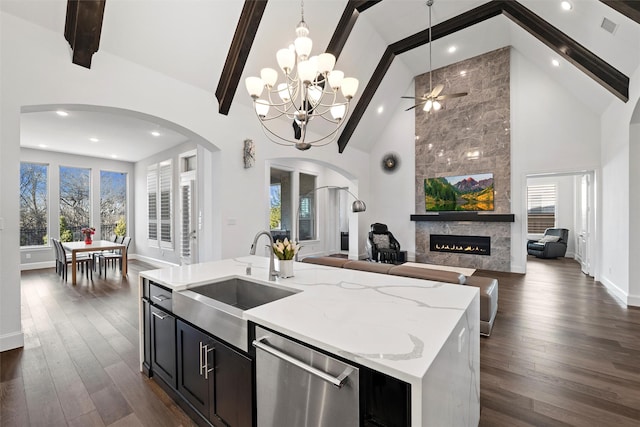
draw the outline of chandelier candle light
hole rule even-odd
[[[315,56],[310,56],[313,43],[309,36],[309,30],[304,18],[304,1],[301,5],[302,18],[296,29],[296,38],[293,44],[288,48],[278,50],[276,56],[277,62],[284,75],[284,82],[278,83],[278,72],[271,68],[263,68],[260,73],[260,77],[247,77],[245,82],[248,93],[252,97],[255,110],[266,136],[272,141],[281,145],[294,146],[300,150],[307,150],[312,146],[322,146],[331,143],[337,136],[347,114],[350,102],[358,88],[358,79],[345,77],[342,71],[334,70],[336,59],[333,54],[325,53]],[[333,125],[331,130],[327,135],[307,141],[307,129],[309,122],[318,116]],[[280,135],[268,126],[269,122],[284,116],[294,121],[294,137],[290,138]],[[266,99],[260,98],[266,88]],[[343,100],[338,99],[341,91]]]

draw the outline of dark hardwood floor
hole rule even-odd
[[[481,339],[481,426],[640,426],[640,309],[628,309],[612,296],[604,286],[581,273],[579,264],[569,259],[544,260],[529,258],[526,275],[486,272],[476,274],[498,277],[499,282],[499,311],[491,337]]]
[[[571,260],[543,260],[531,259],[527,275],[478,271],[477,275],[497,277],[499,281],[499,312],[491,337],[481,339],[481,426],[639,426],[640,420],[640,310],[625,308],[613,298],[603,286],[582,274],[577,263]],[[133,260],[129,265],[128,281],[122,279],[111,269],[107,280],[94,275],[93,283],[83,276],[75,287],[60,280],[53,269],[26,271],[22,274],[22,313],[25,348],[0,353],[0,426],[191,426],[192,422],[155,383],[138,372],[138,272],[153,267]]]

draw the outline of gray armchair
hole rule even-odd
[[[562,228],[549,228],[545,230],[542,240],[537,241],[535,240],[529,240],[527,244],[527,250],[528,254],[541,258],[551,258],[564,257],[566,253],[569,230]]]

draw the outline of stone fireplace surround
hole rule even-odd
[[[506,47],[433,71],[433,84],[444,83],[443,93],[469,92],[466,97],[445,101],[445,108],[437,113],[427,114],[419,108],[415,109],[416,140],[415,145],[415,215],[426,214],[424,198],[424,179],[443,176],[452,176],[481,173],[493,173],[495,193],[493,214],[508,214],[511,208],[510,203],[510,48]],[[443,220],[416,222],[416,262],[475,268],[498,271],[511,271],[511,222],[498,222]],[[430,252],[430,238],[431,234],[470,236],[488,236],[491,241],[491,255],[487,256],[445,252]],[[421,96],[429,91],[429,73],[415,77],[416,96]]]

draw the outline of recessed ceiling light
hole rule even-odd
[[[92,137],[88,139],[90,140],[90,141],[95,143],[96,142],[100,141],[99,140],[98,138]]]
[[[554,67],[559,67],[560,65],[559,61],[557,59],[553,59],[551,62]]]
[[[448,48],[448,52],[451,53],[452,53],[456,52],[457,48],[456,46],[451,46]]]
[[[463,70],[459,72],[460,76],[464,76],[462,77],[466,76],[467,72],[466,70]]]
[[[118,156],[115,154],[113,154],[109,157],[116,159]]]
[[[160,136],[160,132],[156,131],[152,131],[151,134],[152,136],[156,137]]]
[[[47,148],[47,145],[45,144],[39,144],[38,146],[41,148]]]
[[[377,110],[378,115],[379,114],[382,114],[384,110],[384,107],[383,106],[379,106]]]
[[[561,8],[566,11],[572,10],[572,4],[568,1],[562,1],[561,4]]]
[[[69,113],[65,111],[59,110],[57,111],[56,112],[56,113],[58,116],[65,117],[69,115]]]

